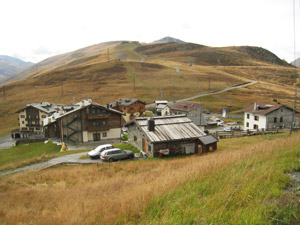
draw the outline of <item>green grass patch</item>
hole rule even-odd
[[[1,150],[0,151],[0,171],[4,171],[21,167],[31,164],[46,161],[52,158],[65,155],[77,153],[82,152],[87,150],[68,151],[64,152],[60,152],[61,146],[58,146],[50,142],[44,144],[44,142],[39,142],[37,143],[19,144],[17,146]]]
[[[300,213],[299,206],[293,203],[288,199],[282,200],[283,191],[290,183],[289,176],[285,173],[300,169],[300,165],[299,161],[300,155],[300,143],[294,146],[275,147],[274,151],[252,156],[237,163],[229,165],[225,168],[213,171],[206,176],[200,176],[194,179],[177,188],[157,197],[149,204],[138,222],[140,224],[299,224]],[[248,139],[244,143],[261,139],[269,140],[264,136]],[[285,138],[287,134],[273,135],[274,138]],[[232,146],[239,145],[236,140]]]
[[[116,148],[119,148],[123,150],[129,150],[134,152],[135,153],[139,153],[140,151],[136,148],[133,146],[129,144],[125,144],[121,143],[122,144],[114,144],[115,149]]]

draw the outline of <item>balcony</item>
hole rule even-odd
[[[88,120],[101,119],[106,119],[110,116],[108,115],[94,115],[88,114],[90,115],[87,115]]]

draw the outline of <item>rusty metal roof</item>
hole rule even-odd
[[[202,130],[197,126],[188,118],[184,115],[178,115],[174,116],[152,117],[155,122],[155,131],[148,131],[148,118],[143,117],[137,118],[133,121],[136,124],[152,143],[162,142],[175,141],[182,140],[197,139],[202,136],[206,135],[203,130]]]
[[[177,110],[182,111],[189,112],[197,108],[202,106],[202,103],[190,101],[186,101],[182,102],[173,106],[172,109],[173,110]]]

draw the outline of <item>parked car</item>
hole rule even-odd
[[[88,156],[92,159],[96,159],[100,158],[100,156],[101,152],[102,152],[106,150],[112,149],[114,148],[113,145],[109,144],[104,144],[106,145],[101,145],[92,150],[88,153]]]
[[[132,151],[128,150],[122,150],[118,148],[113,148],[115,149],[111,149],[103,151],[100,155],[100,157],[103,161],[107,161],[111,162],[123,159],[130,159],[134,158],[134,153]]]
[[[224,126],[224,121],[222,120],[216,120],[218,126]]]
[[[224,130],[226,132],[231,132],[232,131],[231,127],[225,127]]]

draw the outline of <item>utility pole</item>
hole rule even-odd
[[[70,92],[70,100],[72,106],[73,103],[72,91],[72,89]]]
[[[292,134],[293,130],[294,123],[295,119],[296,108],[297,96],[297,84],[296,82],[295,89],[295,95],[294,104],[292,117],[292,121],[290,130],[290,134]]]
[[[136,86],[135,81],[136,83],[135,78],[135,73],[133,73],[133,81],[134,93],[135,91],[135,84]]]
[[[161,98],[163,98],[162,89],[161,87],[160,90]]]
[[[107,50],[107,61],[109,61],[109,47]]]
[[[36,94],[36,99],[38,100],[37,87],[39,86],[35,86]]]
[[[4,102],[6,100],[5,91],[5,87],[4,84],[2,90],[3,90],[3,94]]]

